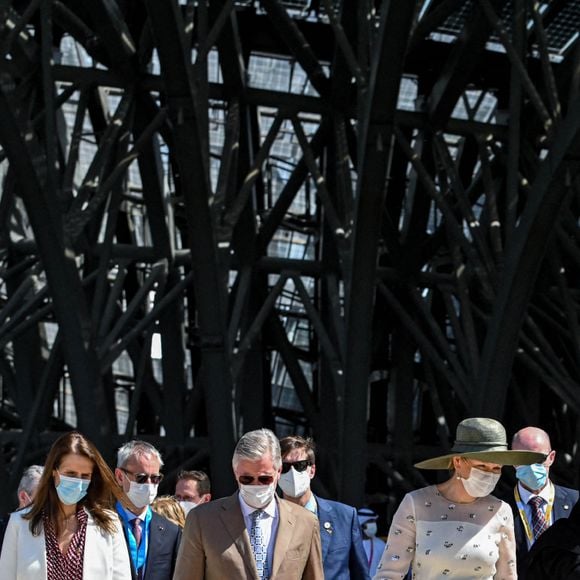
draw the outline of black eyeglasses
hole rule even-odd
[[[282,462],[282,473],[287,473],[292,466],[298,472],[302,472],[306,470],[313,463],[309,460],[299,460],[301,461],[289,462]]]
[[[243,485],[250,485],[257,481],[261,485],[268,485],[272,484],[274,480],[274,476],[264,475],[255,477],[246,475],[242,475],[238,477],[239,484],[240,483]]]
[[[146,484],[149,480],[152,484],[156,485],[160,483],[164,477],[163,474],[153,474],[153,475],[142,473],[134,473],[124,468],[120,468],[123,472],[134,477],[136,483],[141,484]]]

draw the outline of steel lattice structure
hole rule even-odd
[[[0,3],[1,289],[0,297],[1,457],[10,478],[1,481],[5,492],[13,492],[23,466],[40,461],[59,432],[77,426],[111,458],[116,445],[133,436],[147,438],[163,448],[169,474],[179,466],[209,466],[217,496],[232,490],[230,457],[239,434],[261,426],[313,435],[320,448],[319,485],[333,496],[357,505],[363,502],[366,479],[404,489],[418,483],[411,463],[449,444],[448,434],[464,416],[483,415],[503,419],[509,431],[531,422],[547,427],[569,459],[560,469],[570,477],[578,461],[576,420],[580,407],[579,239],[580,99],[580,0],[310,0],[209,0],[9,0]]]

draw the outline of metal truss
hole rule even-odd
[[[208,1],[176,0],[17,0],[0,5],[0,377],[1,460],[10,477],[1,480],[3,507],[8,508],[23,466],[40,461],[59,431],[80,428],[111,460],[119,443],[137,436],[163,448],[170,484],[179,466],[209,468],[217,496],[232,491],[231,452],[239,434],[266,425],[281,435],[295,432],[313,435],[319,446],[318,490],[357,505],[390,485],[398,493],[421,483],[412,463],[449,445],[449,435],[464,416],[483,415],[501,418],[510,432],[529,423],[546,427],[564,459],[556,469],[571,484],[578,464],[576,422],[580,408],[579,231],[580,90],[579,1],[427,0]]]

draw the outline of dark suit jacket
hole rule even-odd
[[[518,577],[519,580],[525,580],[528,563],[528,549],[525,529],[518,510],[515,500],[514,489],[507,498],[503,498],[511,505],[514,516],[514,522],[516,546]],[[569,517],[572,509],[578,500],[579,495],[578,491],[561,486],[555,485],[555,493],[553,511],[553,518],[554,522],[560,519]]]
[[[369,580],[369,575],[368,563],[362,542],[362,537],[356,511],[353,507],[337,502],[328,500],[315,496],[318,507],[318,512],[322,549],[322,555],[325,578],[336,580]]]
[[[528,566],[526,573],[526,580],[580,580],[580,502],[575,505],[569,518],[563,518],[553,524],[534,544],[528,555]]]
[[[146,560],[145,573],[143,580],[172,580],[181,536],[181,531],[179,527],[165,518],[152,511],[152,516],[150,524],[150,530],[149,541]],[[130,558],[132,578],[136,579],[137,575],[132,561]],[[124,532],[126,536],[126,529],[123,527]],[[127,537],[125,538],[128,546]]]

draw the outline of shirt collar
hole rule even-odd
[[[117,505],[118,511],[124,515],[126,520],[130,522],[138,517],[143,521],[146,517],[151,508],[147,505],[141,514],[135,514],[127,509],[117,500]]]
[[[311,496],[307,502],[304,506],[307,510],[311,511],[314,515],[318,515],[318,511],[317,504],[314,494],[311,494]]]
[[[537,494],[532,492],[525,488],[518,481],[518,490],[520,494],[521,501],[525,504],[528,504],[531,498],[537,496],[542,497],[546,503],[549,503],[551,497],[552,489],[552,484],[549,479],[548,482],[541,491]]]

